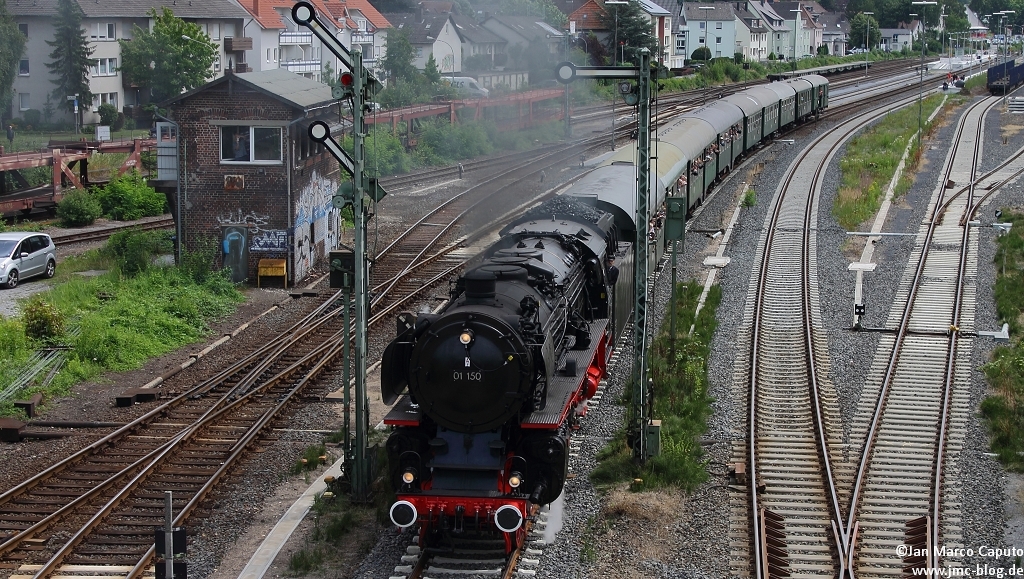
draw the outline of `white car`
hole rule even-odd
[[[0,286],[7,288],[13,288],[17,286],[20,280],[40,275],[50,278],[54,277],[56,265],[56,249],[49,235],[32,232],[10,232],[0,234]]]

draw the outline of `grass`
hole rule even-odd
[[[854,229],[877,212],[885,195],[885,190],[895,173],[904,151],[918,129],[919,111],[917,106],[908,106],[890,113],[849,142],[845,155],[840,164],[842,180],[833,213],[841,226],[848,230]],[[897,185],[896,194],[906,193],[912,183],[908,175],[919,165],[920,149],[915,138],[909,158],[910,165]],[[927,116],[942,100],[942,95],[935,95],[925,99],[923,103],[923,115]],[[935,120],[930,123],[924,118],[923,132],[928,135]]]
[[[66,332],[49,340],[69,346],[66,365],[48,386],[32,385],[15,395],[20,398],[42,391],[45,399],[67,395],[75,384],[95,378],[105,371],[124,371],[140,367],[149,359],[201,340],[209,333],[208,323],[230,313],[244,298],[224,276],[214,274],[199,284],[177,267],[150,267],[132,277],[124,276],[115,265],[117,258],[104,251],[92,251],[80,256],[73,256],[62,262],[52,288],[31,298],[47,304],[57,311]],[[0,319],[0,385],[10,384],[18,368],[43,342],[25,338],[25,319]],[[0,416],[20,416],[9,402],[0,405]],[[105,270],[98,276],[82,276],[77,273],[86,271]]]
[[[306,471],[310,471],[315,469],[325,461],[320,459],[327,456],[325,444],[320,444],[311,446],[306,448],[301,456],[291,467],[290,473],[294,475],[300,474]]]
[[[1016,472],[1024,472],[1024,345],[1019,338],[1024,320],[1024,214],[1010,213],[1004,209],[1001,221],[1014,223],[1011,231],[998,239],[999,247],[995,256],[997,275],[995,290],[996,306],[1000,321],[1009,325],[1011,345],[996,348],[991,361],[983,367],[993,393],[982,402],[981,410],[990,434],[990,448],[1007,469]]]
[[[710,341],[716,327],[715,312],[722,293],[718,285],[712,288],[698,319],[694,320],[695,307],[703,286],[692,282],[678,285],[676,326],[677,334],[674,347],[668,334],[670,324],[666,320],[651,349],[650,376],[653,381],[653,418],[661,420],[661,454],[639,465],[634,461],[623,429],[598,453],[599,465],[589,476],[595,484],[607,487],[623,481],[632,481],[630,488],[637,491],[676,486],[690,493],[707,480],[706,460],[698,441],[706,430],[713,400],[707,393],[707,361]],[[694,336],[686,336],[692,323],[696,327]]]

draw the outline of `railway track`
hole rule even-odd
[[[924,556],[902,557],[893,546],[900,543],[927,552],[929,546],[961,546],[960,511],[956,490],[944,475],[956,460],[963,442],[963,427],[972,412],[968,398],[971,353],[976,335],[973,319],[975,298],[976,232],[966,223],[996,188],[975,199],[976,183],[996,180],[1004,183],[1024,171],[1019,168],[1020,151],[987,175],[978,177],[984,117],[1000,100],[990,97],[971,106],[958,126],[956,143],[930,204],[930,218],[918,231],[918,243],[898,293],[900,306],[892,310],[887,325],[896,329],[892,337],[881,344],[851,438],[863,448],[858,467],[845,490],[852,508],[847,528],[858,528],[859,543],[855,546],[855,566],[859,577],[900,577],[909,568],[958,567],[957,559],[940,560],[933,551]],[[959,190],[951,190],[945,185],[951,182],[968,184]]]
[[[314,382],[340,354],[338,335],[340,323],[330,300],[293,327],[213,377],[180,390],[152,391],[152,396],[166,399],[152,410],[0,495],[0,553],[5,561],[24,563],[15,577],[48,577],[69,565],[91,565],[95,576],[137,577],[145,572],[153,556],[153,528],[163,521],[163,490],[174,490],[175,525],[181,525],[223,477],[236,466],[254,442],[260,439],[274,422],[286,416],[300,396],[321,396],[325,392]]]
[[[734,447],[734,458],[748,484],[748,502],[734,501],[732,509],[732,545],[742,556],[734,571],[760,578],[785,574],[792,576],[852,576],[856,562],[854,552],[860,527],[847,515],[850,509],[840,494],[838,485],[846,469],[837,466],[842,460],[842,430],[834,387],[827,381],[829,358],[818,306],[815,235],[818,209],[816,203],[823,175],[840,145],[867,124],[886,114],[884,109],[841,123],[810,145],[789,168],[773,203],[760,245],[758,267],[748,293],[756,297],[744,313],[753,337],[747,346],[749,364],[736,373],[734,392],[748,402],[748,440]],[[893,108],[912,102],[913,98],[894,104]]]

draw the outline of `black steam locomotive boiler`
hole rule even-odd
[[[391,482],[398,498],[389,511],[397,527],[419,526],[422,546],[435,545],[445,534],[471,531],[502,532],[509,552],[525,538],[524,521],[538,505],[550,503],[561,494],[567,475],[569,438],[604,375],[615,335],[625,320],[615,320],[615,301],[632,301],[631,244],[618,242],[613,216],[571,198],[559,197],[532,210],[503,229],[499,240],[474,259],[454,285],[448,305],[440,314],[401,314],[397,336],[386,349],[382,362],[381,392],[386,403],[398,402],[384,419],[393,429],[387,444]]]

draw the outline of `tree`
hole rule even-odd
[[[649,48],[652,59],[656,60],[659,55],[658,41],[653,32],[653,28],[648,15],[643,10],[637,0],[629,0],[629,5],[614,6],[609,11],[607,8],[601,20],[608,30],[612,30],[613,34],[607,37],[607,49],[616,53],[616,62],[620,59],[620,46],[626,62],[639,63],[639,50],[643,48]],[[617,36],[619,47],[614,45]]]
[[[873,17],[862,13],[859,13],[852,18],[850,22],[850,40],[848,45],[851,47],[876,46],[880,39],[880,35],[878,23]],[[868,42],[865,44],[865,31],[867,35]]]
[[[121,70],[127,81],[150,89],[153,100],[160,101],[170,98],[201,85],[214,76],[212,66],[217,57],[217,47],[197,24],[179,19],[168,7],[162,7],[161,13],[151,8],[148,15],[155,20],[152,32],[135,26],[133,30],[133,38],[129,40],[120,40],[122,60]]]
[[[6,0],[0,0],[0,112],[9,110],[12,94],[12,89],[19,61],[23,53],[25,44],[25,36],[21,34],[6,7]]]
[[[86,105],[91,105],[93,99],[88,78],[89,69],[95,61],[90,58],[92,52],[81,24],[83,13],[79,5],[73,0],[59,0],[57,17],[54,23],[54,39],[45,41],[53,50],[49,54],[51,61],[45,64],[53,77],[51,81],[56,87],[51,94],[60,106],[73,113],[75,102],[67,100],[67,96],[78,95],[79,110],[78,117],[79,121]]]
[[[433,54],[430,54],[425,65],[424,74],[429,82],[433,85],[441,81],[441,75],[437,67]]]
[[[417,69],[413,66],[414,50],[405,31],[390,29],[387,38],[385,54],[380,65],[387,79],[395,81],[414,79],[418,73]]]

